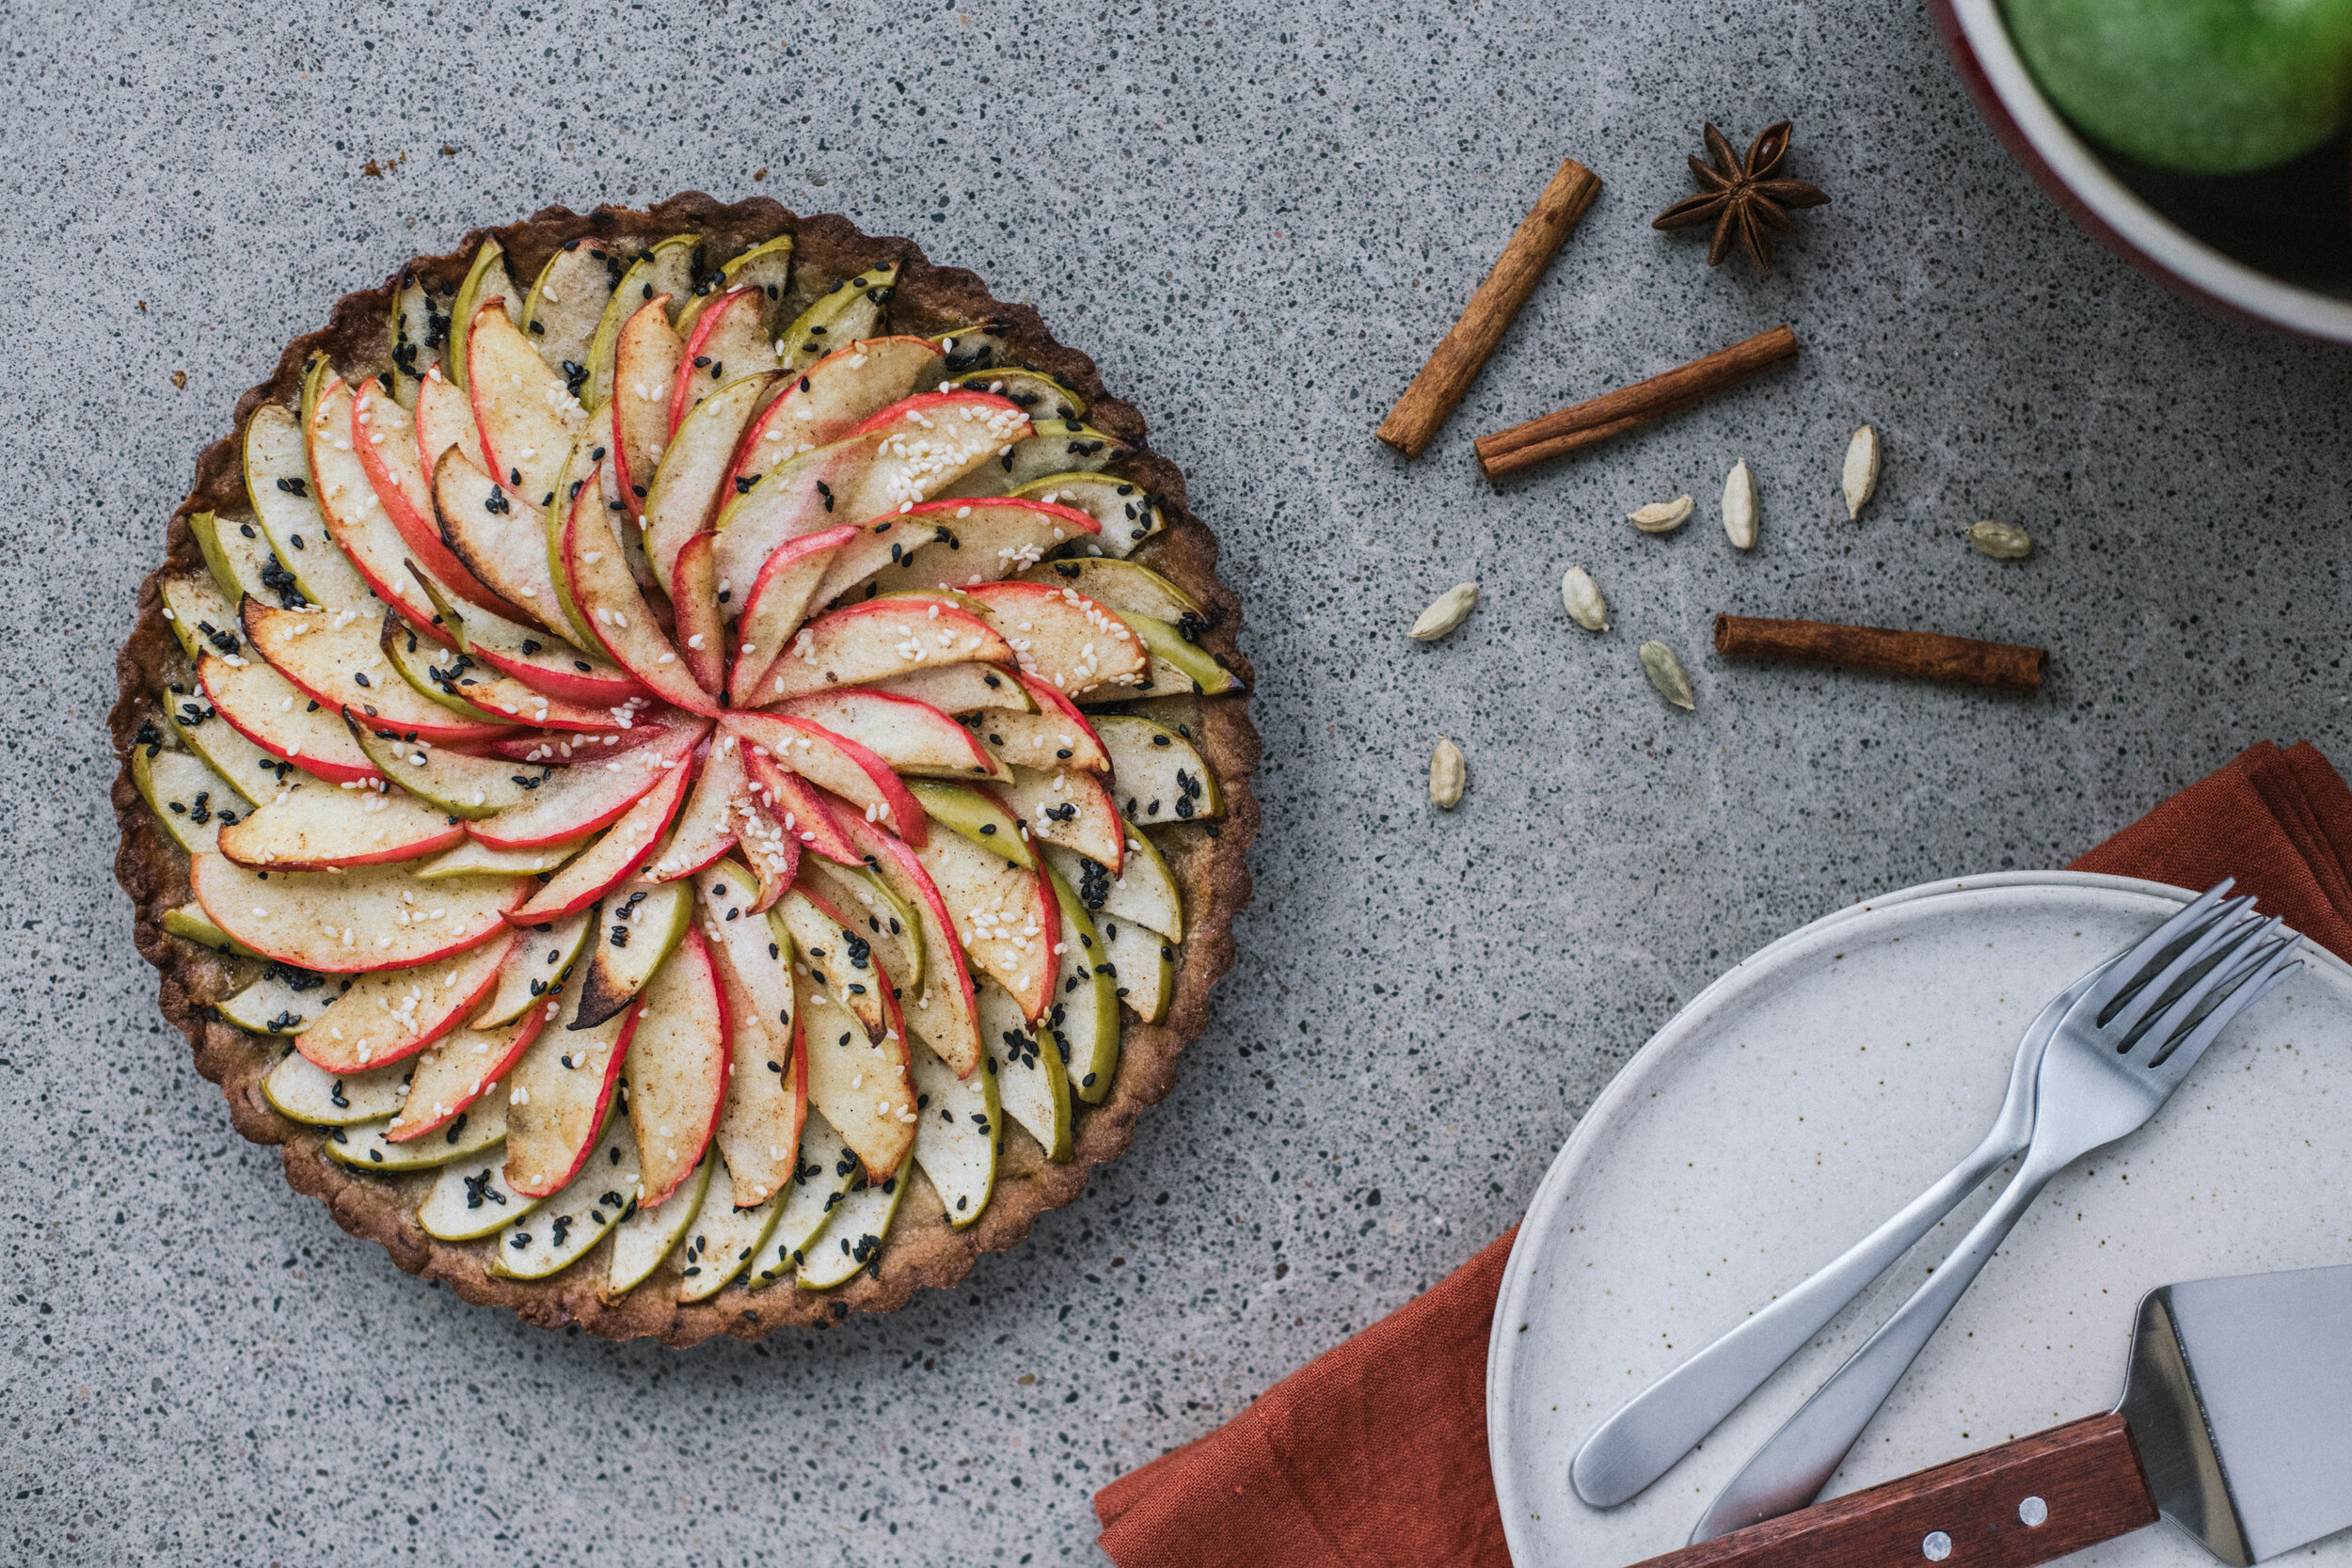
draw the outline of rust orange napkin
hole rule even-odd
[[[1487,1332],[1513,1234],[1505,1233],[1429,1291],[1281,1381],[1227,1426],[1117,1479],[1095,1497],[1103,1547],[1120,1568],[1510,1568],[1487,1461],[1484,1390]],[[2069,867],[2201,889],[2226,876],[2320,944],[2352,960],[2352,793],[2320,752],[2304,742],[2283,752],[2265,741],[2160,805]]]

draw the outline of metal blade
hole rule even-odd
[[[2121,1414],[2127,1418],[2161,1511],[2234,1568],[2262,1561],[2352,1526],[2352,1265],[2185,1282],[2160,1288],[2142,1299]]]

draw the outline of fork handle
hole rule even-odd
[[[2050,1179],[2069,1162],[2037,1160],[2031,1150],[2014,1180],[1931,1275],[1754,1455],[1710,1505],[1691,1538],[1695,1544],[1804,1507],[1820,1492],[1915,1359]]]
[[[1595,1507],[1612,1507],[1631,1497],[1663,1475],[1870,1284],[2024,1146],[1995,1132],[1917,1197],[1841,1255],[1639,1393],[1586,1438],[1571,1463],[1570,1479],[1579,1497]]]

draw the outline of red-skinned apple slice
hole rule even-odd
[[[314,496],[330,536],[378,599],[394,608],[424,636],[445,646],[453,645],[451,636],[435,623],[435,610],[417,583],[408,565],[409,548],[379,499],[355,449],[352,390],[338,377],[326,384],[305,429],[305,450],[312,475]]]
[[[612,460],[624,506],[632,521],[640,518],[667,437],[669,399],[685,349],[669,318],[670,295],[664,293],[646,301],[622,325],[616,344],[611,408],[613,424]]]
[[[654,855],[687,790],[690,769],[682,766],[661,775],[651,790],[638,800],[598,841],[546,882],[527,903],[509,912],[507,919],[521,927],[562,919],[582,911],[636,872]]]
[[[843,1140],[866,1166],[869,1180],[881,1180],[897,1170],[912,1148],[915,1128],[914,1094],[903,1021],[894,1016],[882,1038],[874,1040],[836,999],[804,975],[795,974],[795,986],[806,1053],[809,1104],[834,1125]],[[898,1010],[886,983],[881,989],[885,1006],[892,1016]]]
[[[437,362],[421,377],[413,425],[420,474],[430,477],[443,453],[454,448],[465,452],[470,461],[486,468],[471,407],[465,391],[444,376]]]
[[[967,1077],[980,1066],[984,1051],[977,1022],[977,1002],[970,972],[948,909],[915,851],[898,837],[853,816],[841,823],[864,860],[915,913],[922,929],[926,958],[922,986],[909,1015],[913,1028],[960,1077]]]
[[[420,1056],[401,1108],[385,1135],[388,1142],[400,1143],[423,1137],[445,1127],[485,1095],[494,1090],[548,1022],[548,1007],[535,1004],[515,1022],[487,1031],[468,1026],[452,1032]]]
[[[652,697],[646,688],[621,667],[541,628],[473,607],[459,610],[451,606],[443,610],[465,652],[490,668],[522,682],[537,691],[593,708],[607,708]]]
[[[312,612],[274,607],[248,596],[243,603],[241,620],[253,650],[305,694],[331,712],[348,708],[362,721],[437,744],[485,742],[505,734],[505,726],[471,721],[414,691],[386,657],[381,644],[385,623],[381,616],[352,610]],[[395,618],[394,623],[404,634],[411,628]]]
[[[833,611],[801,626],[762,679],[760,691],[739,694],[738,703],[772,702],[836,687],[881,681],[925,667],[973,662],[1010,666],[1016,655],[1003,637],[974,614],[930,599],[876,599]]]
[[[454,450],[444,453],[433,476],[433,499],[437,530],[450,549],[469,573],[541,626],[551,629],[566,626],[545,547],[547,524],[544,510]]]
[[[672,577],[677,553],[689,540],[706,531],[719,509],[731,456],[769,381],[756,376],[728,384],[698,404],[673,433],[644,499],[643,539],[650,566],[662,588],[675,596]]]
[[[752,1207],[781,1190],[792,1177],[807,1103],[804,1051],[794,1003],[790,953],[786,952],[770,920],[755,918],[746,898],[755,880],[739,862],[725,859],[697,877],[698,914],[724,990],[730,1032],[730,1070],[715,1138],[733,1181],[738,1206]]]
[[[856,810],[766,755],[752,751],[744,756],[757,802],[771,812],[778,828],[803,849],[842,865],[863,864],[859,852],[847,834],[843,819]]]
[[[752,907],[756,913],[771,909],[792,884],[811,831],[806,820],[798,816],[788,803],[796,789],[814,796],[813,787],[769,759],[739,749],[745,766],[746,784],[736,804],[738,841],[744,857],[760,880]]]
[[[565,524],[564,542],[565,568],[576,597],[604,650],[663,700],[690,712],[714,717],[721,711],[715,700],[702,690],[654,618],[621,553],[612,522],[604,515],[594,481],[581,490],[591,502],[576,501]]]
[[[236,865],[221,854],[193,856],[189,877],[196,898],[213,923],[229,937],[268,958],[322,973],[350,974],[419,965],[468,950],[507,930],[503,913],[526,898],[533,884],[528,878],[462,878],[421,888],[405,866],[363,868],[343,874],[260,872]]]
[[[686,766],[694,747],[708,731],[701,721],[669,724],[664,739],[631,748],[608,760],[556,768],[527,805],[469,825],[469,832],[478,841],[495,848],[530,848],[572,840],[614,822],[672,772]]]
[[[584,413],[559,372],[549,366],[507,313],[503,301],[491,301],[477,311],[467,339],[467,390],[481,436],[485,468],[540,507],[551,504],[551,492]]]
[[[804,620],[834,552],[859,533],[855,526],[846,524],[782,543],[769,557],[743,600],[738,625],[738,641],[727,689],[747,705],[758,701],[760,688],[786,641]],[[713,535],[714,570],[717,535]]]
[[[330,784],[373,783],[384,778],[353,739],[338,710],[318,703],[267,664],[246,657],[207,654],[198,662],[198,681],[219,718],[260,749]]]
[[[676,818],[669,840],[645,876],[654,882],[665,881],[695,874],[726,854],[738,842],[738,807],[749,787],[739,747],[732,735],[715,735],[700,757],[693,789]]]
[[[993,753],[1009,764],[1048,771],[1073,769],[1093,773],[1108,773],[1109,756],[1092,724],[1071,701],[1047,682],[1026,675],[1016,677],[1038,705],[1036,714],[983,714],[976,732]]]
[[[863,420],[850,436],[772,470],[748,494],[728,500],[718,520],[720,576],[733,581],[747,578],[779,543],[843,522],[861,522],[898,513],[931,498],[1000,450],[1031,434],[1027,416],[1007,400],[981,392],[916,394]]]
[[[1096,775],[1073,770],[1042,771],[1016,766],[1011,781],[996,786],[995,793],[1039,840],[1070,848],[1101,863],[1116,877],[1123,866],[1126,828],[1107,789]]]
[[[1058,915],[1043,879],[1035,869],[1025,868],[953,832],[933,834],[914,851],[949,913],[961,949],[1020,1005],[1025,1017],[1034,1024],[1050,1000],[1055,966],[1054,945],[1058,940]]]
[[[1098,537],[1100,527],[1087,513],[1033,499],[934,499],[860,526],[860,537],[839,551],[815,595],[818,603],[829,603],[863,583],[866,597],[882,593],[967,588],[1010,577],[1037,564],[1048,553],[1073,539]]]
[[[776,906],[775,916],[790,935],[797,965],[839,1006],[855,1017],[870,1040],[884,1040],[886,1024],[881,993],[887,984],[876,955],[847,916],[806,881],[799,881]]]
[[[587,705],[557,698],[501,672],[472,655],[453,650],[446,652],[421,644],[414,628],[391,611],[384,617],[379,645],[412,689],[430,700],[446,699],[446,705],[464,719],[485,723],[501,721],[559,730],[596,731],[618,730],[634,723],[641,711],[654,705],[650,696],[636,697],[611,707]]]
[[[518,612],[473,577],[443,541],[433,504],[431,472],[419,465],[417,435],[411,416],[372,378],[360,382],[354,395],[353,420],[355,446],[373,490],[420,569],[470,605],[509,616]]]
[[[723,386],[777,369],[773,337],[765,329],[766,294],[758,287],[745,286],[729,290],[708,303],[693,322],[672,388],[667,420],[668,433],[674,436],[691,410]]]
[[[845,437],[873,414],[907,397],[943,356],[938,345],[920,338],[903,336],[864,340],[835,350],[815,362],[762,410],[744,435],[728,476],[729,482],[748,478],[755,482],[784,462]]]
[[[560,1190],[580,1170],[603,1129],[639,1014],[635,1004],[587,1031],[545,1027],[513,1068],[509,1077],[505,1180],[510,1187],[527,1196],[547,1196]],[[588,965],[577,964],[562,998],[540,1009],[550,1020],[576,1008]]]
[[[1072,697],[1106,689],[1136,686],[1145,678],[1150,657],[1143,642],[1120,616],[1069,587],[1020,581],[998,581],[965,590],[964,596],[980,604],[993,627],[1014,648],[1022,672]]]
[[[623,752],[664,738],[668,731],[660,723],[642,723],[629,730],[597,734],[548,730],[508,736],[489,744],[485,750],[507,760],[527,764],[560,767],[612,760]]]
[[[1025,714],[1037,711],[1037,705],[1025,689],[1016,671],[977,663],[922,668],[873,683],[865,689],[916,698],[950,714]]]
[[[690,926],[673,954],[647,984],[638,1005],[638,1019],[625,1060],[625,1080],[644,1182],[641,1204],[658,1206],[691,1173],[708,1147],[724,1102],[730,1058],[727,1003],[709,952],[699,930]]]
[[[692,537],[678,553],[672,576],[673,609],[680,656],[696,685],[716,703],[724,691],[727,661],[725,623],[722,615],[712,549],[716,536],[703,532]]]
[[[927,835],[928,819],[889,764],[862,743],[836,734],[810,721],[787,715],[729,713],[722,721],[756,752],[763,751],[790,770],[850,802],[853,807],[919,846]]]
[[[354,1073],[406,1059],[464,1022],[495,988],[499,971],[516,939],[511,936],[422,966],[372,973],[355,981],[331,1008],[295,1040],[296,1050],[312,1064],[330,1072]]]
[[[1012,773],[947,713],[917,699],[882,693],[867,689],[851,688],[790,699],[770,711],[780,715],[809,720],[834,734],[865,745],[898,773],[968,781],[977,778],[1011,782]]]
[[[466,837],[463,822],[417,797],[363,786],[350,789],[320,783],[284,789],[219,832],[218,851],[242,866],[299,871],[386,864],[419,859],[456,846]]]

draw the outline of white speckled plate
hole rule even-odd
[[[1625,1399],[1866,1232],[1973,1147],[1998,1108],[2016,1038],[2048,998],[2185,900],[2178,890],[2122,879],[2038,871],[1931,884],[1852,907],[1777,941],[1708,987],[1646,1044],[1585,1116],[1536,1191],[1503,1278],[1487,1369],[1489,1443],[1503,1521],[1517,1568],[1612,1568],[1679,1547],[1713,1492],[1869,1333],[1991,1200],[1988,1186],[1647,1493],[1606,1513],[1579,1502],[1565,1477],[1575,1446]],[[2056,1180],[1913,1368],[1828,1489],[1839,1495],[2113,1405],[2139,1295],[2173,1279],[2352,1262],[2352,967],[2307,944],[2310,967],[2225,1034],[2153,1123]],[[2191,1538],[2161,1523],[2077,1560],[2132,1565],[2211,1564]],[[2352,1565],[2352,1531],[2300,1560]]]

